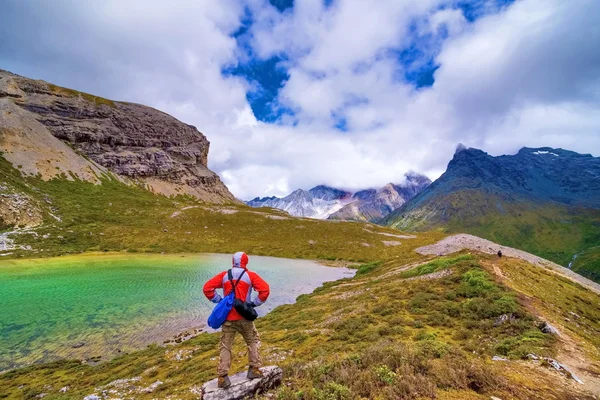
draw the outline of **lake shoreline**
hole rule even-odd
[[[46,337],[46,341],[54,349],[60,349],[58,353],[53,352],[37,360],[32,355],[27,362],[20,356],[7,358],[2,373],[31,366],[70,360],[76,360],[84,364],[94,365],[106,362],[122,355],[140,351],[149,346],[169,347],[189,340],[202,334],[216,332],[207,327],[204,314],[196,312],[190,315],[184,308],[175,314],[157,315],[150,314],[152,321],[146,323],[151,325],[155,323],[156,328],[143,333],[145,339],[128,342],[122,347],[115,342],[98,342],[94,337],[110,336],[113,330],[107,331],[103,327],[91,329],[91,340],[80,339],[75,335],[67,336],[62,335]],[[163,254],[119,252],[87,252],[80,254],[48,258],[0,260],[0,272],[7,272],[6,265],[19,274],[23,265],[23,270],[30,274],[29,269],[43,268],[57,274],[71,271],[69,264],[74,262],[87,263],[87,261],[111,261],[128,260],[132,258],[144,263],[150,263],[155,260],[161,260],[161,264],[169,264],[172,260],[187,263],[194,262],[204,257],[219,257],[221,270],[226,268],[223,264],[230,261],[228,255],[209,253],[196,254],[192,253],[167,253]],[[254,259],[257,267],[268,262],[272,264],[270,268],[275,272],[286,275],[288,271],[299,273],[306,267],[309,271],[317,271],[326,266],[328,271],[337,270],[334,274],[330,273],[321,275],[322,279],[315,279],[319,274],[309,272],[306,283],[295,283],[291,290],[287,289],[285,298],[272,297],[272,307],[268,303],[260,308],[261,317],[282,305],[295,303],[300,295],[312,293],[326,282],[339,280],[353,277],[357,270],[335,265],[325,265],[315,260],[283,259],[275,257],[250,256],[250,271]],[[200,289],[194,291],[198,306],[206,307],[209,302],[204,299]],[[280,265],[287,262],[292,269],[281,269]],[[20,348],[9,353],[22,354]],[[111,318],[110,314],[103,313],[103,319]],[[47,266],[48,260],[52,260],[56,265]],[[66,316],[64,321],[58,322],[70,324]],[[92,271],[96,269],[87,267],[83,270]],[[135,331],[135,323],[132,323],[133,328],[129,329]],[[168,329],[162,329],[163,324]]]
[[[0,260],[0,270],[3,262],[45,260],[60,258],[75,257],[98,256],[136,255],[159,256],[191,256],[199,254],[214,255],[230,255],[230,253],[204,252],[205,253],[182,252],[164,252],[142,251],[86,251],[79,253],[71,253],[55,254],[47,256],[36,253],[30,254],[34,257],[23,257],[18,254],[9,253],[3,254]],[[249,254],[249,257],[257,257],[275,259],[280,258],[294,260],[311,261],[327,267],[340,268],[356,269],[363,263],[340,259],[333,260],[327,259],[320,259],[296,257],[288,257],[273,255]]]

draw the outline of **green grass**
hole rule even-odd
[[[512,259],[503,258],[495,260],[506,279],[514,289],[526,295],[541,315],[545,316],[550,322],[571,335],[581,345],[586,344],[591,345],[593,349],[600,348],[600,309],[598,305],[598,295],[582,288],[579,284],[543,269],[536,268],[525,262]],[[600,364],[597,369],[600,373]]]
[[[266,364],[279,364],[284,370],[287,383],[275,392],[279,399],[380,398],[414,399],[439,397],[463,399],[470,395],[492,395],[518,399],[540,398],[551,393],[561,399],[564,389],[559,385],[542,387],[539,383],[549,378],[533,369],[511,362],[510,374],[504,370],[504,363],[489,362],[492,355],[500,354],[517,360],[530,352],[541,355],[554,355],[556,342],[553,336],[540,333],[537,320],[523,304],[518,293],[500,283],[483,267],[479,258],[471,256],[452,264],[452,274],[436,280],[406,280],[398,274],[386,279],[377,278],[398,266],[395,262],[387,262],[362,277],[327,283],[312,294],[299,297],[296,303],[279,307],[257,322],[262,342],[261,353]],[[135,395],[137,399],[173,396],[184,399],[193,398],[189,388],[213,377],[216,364],[218,334],[203,334],[177,346],[164,348],[152,346],[145,350],[125,355],[108,362],[93,366],[68,361],[32,366],[0,375],[0,391],[7,398],[19,398],[47,392],[50,399],[77,398],[93,393],[94,389],[117,379],[141,377],[139,385],[146,386],[157,380],[165,382],[157,393]],[[245,363],[244,354],[236,352],[233,370],[243,370]],[[514,317],[509,323],[495,324],[497,317],[508,312]],[[510,375],[519,371],[528,379],[516,382]],[[65,385],[70,387],[68,394],[61,397],[57,390]],[[178,361],[172,356],[177,351],[190,357]],[[235,349],[244,347],[238,337]]]
[[[592,248],[585,250],[577,255],[577,258],[573,262],[571,266],[572,270],[595,281],[600,282],[600,245]]]
[[[58,95],[73,97],[80,97],[90,102],[95,104],[97,106],[106,105],[110,107],[115,107],[115,103],[111,100],[96,96],[83,92],[78,91],[71,89],[58,86],[51,84],[47,84],[50,91]]]
[[[399,229],[423,231],[439,229],[447,233],[468,233],[485,238],[498,243],[527,251],[565,266],[571,261],[573,255],[600,244],[600,210],[576,208],[571,208],[551,203],[542,204],[520,199],[509,201],[490,194],[484,194],[475,190],[462,190],[437,200],[434,209],[415,210],[401,217],[389,221],[390,225]]]

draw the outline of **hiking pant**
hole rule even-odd
[[[228,375],[231,363],[231,359],[232,349],[236,332],[241,334],[248,347],[248,352],[249,366],[259,368],[262,364],[259,354],[258,349],[260,342],[259,334],[255,327],[254,322],[243,319],[242,320],[226,321],[222,326],[222,330],[220,342],[220,358],[217,371],[219,377]]]

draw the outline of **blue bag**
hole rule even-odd
[[[240,280],[246,271],[244,270],[234,285],[232,281],[232,288],[231,292],[220,301],[215,307],[211,313],[208,319],[208,324],[212,329],[216,329],[220,328],[225,321],[234,304],[235,298],[235,290]]]

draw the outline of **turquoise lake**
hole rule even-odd
[[[0,296],[2,300],[0,314],[0,371],[24,365],[66,358],[86,359],[99,356],[104,360],[123,352],[129,352],[153,343],[162,343],[184,331],[203,327],[214,305],[202,295],[203,284],[217,273],[231,267],[231,256],[216,254],[157,255],[125,254],[87,254],[48,259],[14,260],[0,261]],[[311,292],[324,282],[352,276],[354,271],[323,266],[311,261],[250,256],[249,268],[259,273],[271,286],[271,295],[267,303],[257,309],[261,315],[279,305],[294,302],[298,295]]]

